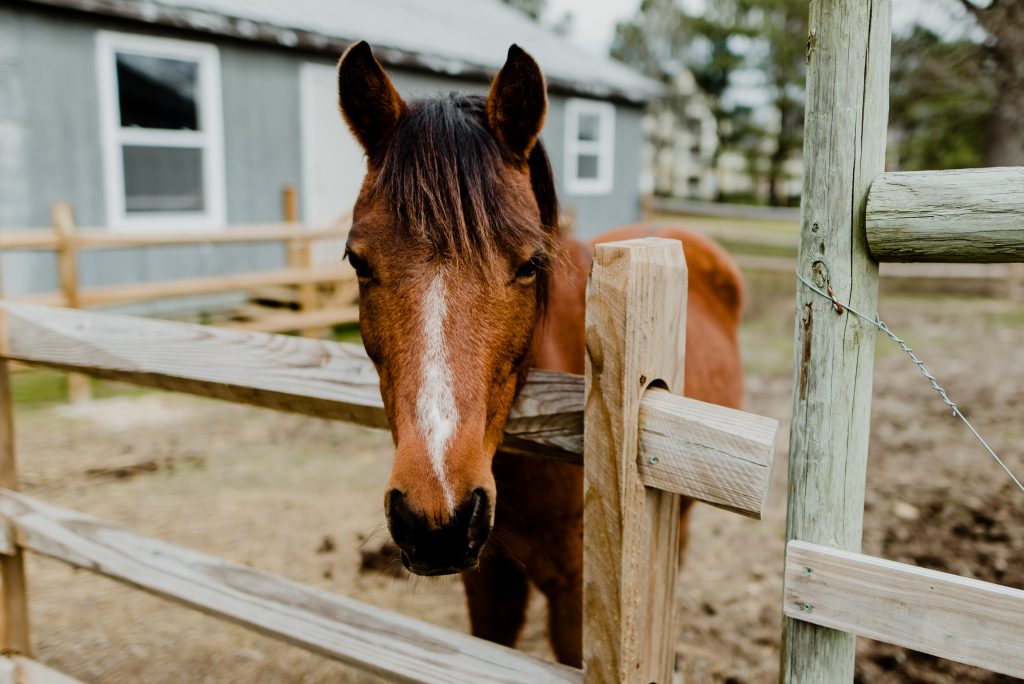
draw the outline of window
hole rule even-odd
[[[115,33],[100,32],[97,40],[107,213],[110,226],[126,231],[147,229],[206,230],[225,226],[223,152],[218,51],[211,45]]]
[[[566,105],[566,130],[565,179],[566,191],[571,194],[607,194],[612,191],[614,183],[613,172],[614,154],[615,108],[610,103],[579,99],[569,99]]]

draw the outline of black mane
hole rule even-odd
[[[513,162],[508,154],[487,127],[484,97],[453,95],[412,101],[380,155],[373,191],[396,211],[397,229],[406,237],[423,239],[445,258],[490,261],[496,249],[508,253],[532,241],[551,255],[556,248],[559,230],[557,198],[551,166],[542,144],[538,141],[531,152],[528,163],[534,197],[540,210],[540,221],[519,209],[524,203],[508,201],[506,186],[499,179],[505,165]]]

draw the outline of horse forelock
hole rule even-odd
[[[451,95],[443,97],[411,101],[379,158],[371,192],[393,210],[398,237],[425,243],[442,258],[484,267],[494,265],[496,255],[517,253],[526,245],[534,244],[552,258],[559,245],[558,211],[551,168],[542,145],[538,141],[529,160],[532,193],[540,212],[539,222],[529,203],[510,195],[512,187],[501,179],[515,164],[487,127],[484,97]]]

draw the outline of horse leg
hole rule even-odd
[[[527,578],[523,570],[509,558],[496,552],[483,557],[478,568],[462,575],[468,604],[472,635],[513,648],[524,623],[529,590]]]
[[[683,496],[680,500],[679,544],[679,565],[682,566],[685,560],[685,556],[689,540],[688,528],[690,515],[693,508],[693,504],[696,503],[694,499]]]
[[[568,581],[559,583],[552,587],[542,588],[548,600],[549,614],[549,639],[556,658],[559,662],[577,668],[582,667],[583,654],[582,631],[583,605],[582,596],[583,590],[581,574],[574,574]]]

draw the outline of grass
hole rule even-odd
[[[12,374],[12,397],[15,404],[21,408],[42,408],[67,402],[68,392],[67,374],[60,371],[45,369],[32,369],[18,372]],[[143,394],[152,390],[122,383],[91,379],[90,383],[94,398],[104,398],[116,396],[127,396]]]
[[[361,344],[362,342],[358,323],[349,323],[340,325],[334,327],[331,334],[330,339],[339,342],[343,342]]]

